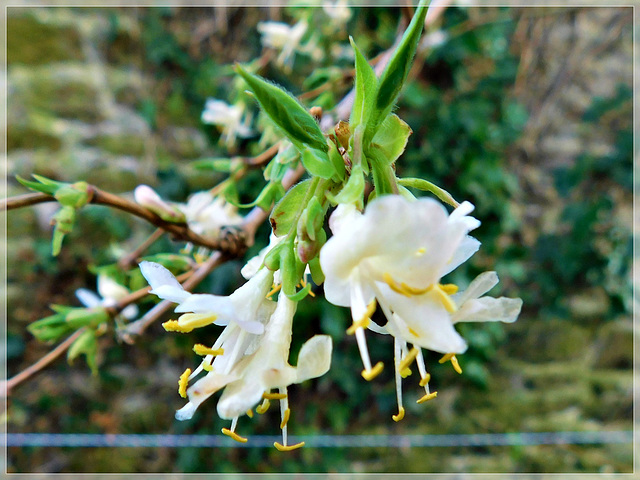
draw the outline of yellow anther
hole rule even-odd
[[[429,382],[431,378],[431,375],[428,373],[426,373],[424,377],[422,377],[419,383],[419,384],[421,387],[425,387]]]
[[[440,300],[443,304],[446,310],[451,313],[455,312],[457,309],[457,307],[447,292],[443,289],[441,285],[437,285],[433,290],[438,296]]]
[[[433,288],[433,284],[427,287],[422,289],[412,287],[402,282],[399,284],[393,279],[389,273],[385,273],[383,276],[384,280],[390,288],[396,292],[409,297],[411,296],[420,295],[428,292]]]
[[[365,380],[370,381],[378,375],[383,369],[383,364],[382,362],[378,362],[372,369],[368,370],[364,370],[360,373]]]
[[[417,400],[417,403],[420,404],[437,397],[437,391],[435,391],[428,394],[425,394],[424,396]]]
[[[203,361],[202,364],[203,370],[209,372],[213,370],[213,368],[212,364],[206,361]]]
[[[420,247],[416,252],[416,256],[421,256],[425,254],[426,252],[426,248],[424,247]]]
[[[204,345],[200,344],[195,344],[193,348],[194,352],[198,355],[204,356],[207,355],[211,355],[215,356],[224,354],[224,349],[220,348],[215,350]]]
[[[392,415],[392,419],[396,422],[398,422],[402,420],[404,418],[405,414],[405,410],[403,407],[399,407],[399,413],[396,415]]]
[[[453,367],[456,372],[460,374],[462,373],[462,370],[458,362],[457,358],[454,353],[450,353],[445,355],[439,360],[439,363],[445,363],[445,362],[450,360]]]
[[[309,290],[308,294],[312,297],[314,297],[315,299],[316,295],[313,291]]]
[[[439,284],[439,286],[443,291],[445,293],[448,295],[456,294],[459,289],[458,285],[452,284]]]
[[[297,444],[288,446],[283,445],[278,442],[274,442],[274,447],[278,450],[282,452],[290,451],[298,449],[304,446],[306,442],[301,442]]]
[[[217,316],[209,313],[185,313],[179,317],[178,321],[181,326],[192,329],[201,327],[209,325],[213,323],[217,318]]]
[[[412,373],[411,369],[407,367],[407,368],[404,369],[400,371],[400,374],[402,378],[406,378],[412,374]]]
[[[248,439],[237,434],[237,433],[226,428],[222,428],[222,430],[221,430],[223,434],[230,437],[234,440],[240,443],[245,443],[249,440]]]
[[[253,418],[254,414],[253,415],[253,411],[254,410],[250,409],[246,411],[246,415],[250,418]]]
[[[280,425],[280,429],[284,429],[288,422],[290,417],[290,410],[288,407],[284,412],[284,416]]]
[[[287,394],[279,393],[271,393],[265,392],[262,394],[262,398],[266,400],[281,400],[287,398]]]
[[[350,335],[354,334],[358,328],[367,328],[370,322],[370,318],[375,312],[377,304],[375,298],[367,305],[366,310],[362,317],[358,321],[354,321],[351,327],[347,329],[346,333]]]
[[[279,285],[275,285],[269,293],[267,293],[266,298],[269,298],[280,290],[282,286],[280,283]]]
[[[445,354],[438,362],[441,364],[442,364],[450,360],[456,355],[452,353],[447,353],[449,354]]]
[[[419,337],[418,331],[417,333],[413,328],[409,327],[408,328],[409,332],[416,337]]]
[[[179,324],[177,320],[170,320],[168,321],[163,323],[162,325],[164,329],[168,332],[174,332],[187,333],[192,332],[193,328],[183,326]]]
[[[458,374],[462,374],[462,370],[459,364],[456,356],[454,354],[451,359],[451,363],[454,369]]]
[[[264,400],[260,406],[256,407],[256,412],[259,414],[263,414],[268,410],[270,405],[270,401],[268,399],[264,399]]]
[[[180,377],[179,380],[178,384],[179,386],[178,391],[179,395],[183,398],[186,398],[186,393],[189,377],[191,373],[191,369],[187,368]]]
[[[413,347],[408,353],[401,361],[398,368],[398,371],[402,373],[406,370],[407,370],[410,365],[415,359],[419,353],[419,349],[417,347]]]
[[[351,335],[355,334],[356,330],[359,328],[367,328],[370,322],[370,318],[365,317],[353,323],[346,331],[347,335]]]

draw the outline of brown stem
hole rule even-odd
[[[35,363],[13,377],[0,383],[0,394],[4,393],[8,396],[10,390],[38,372],[51,363],[66,351],[83,332],[85,328],[80,328],[65,340]]]
[[[124,256],[119,260],[118,264],[122,269],[127,270],[135,266],[139,257],[156,241],[164,234],[164,229],[158,228],[139,246],[135,250]]]

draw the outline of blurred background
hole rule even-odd
[[[319,296],[302,302],[295,320],[293,353],[314,333],[330,334],[334,340],[333,366],[325,377],[292,388],[291,435],[384,435],[397,440],[394,445],[304,449],[287,455],[270,448],[190,447],[61,447],[42,436],[40,446],[11,446],[7,451],[10,472],[632,472],[632,383],[632,9],[628,7],[497,8],[451,6],[427,31],[396,111],[415,132],[397,166],[399,176],[421,176],[447,189],[456,199],[474,202],[482,226],[474,233],[484,246],[451,280],[464,286],[479,272],[496,269],[502,281],[491,294],[523,298],[525,308],[516,324],[462,324],[460,330],[471,346],[461,357],[462,375],[437,362],[439,355],[425,355],[439,398],[420,406],[418,381],[404,381],[407,415],[399,424],[390,419],[397,409],[391,368],[369,383],[360,378],[361,363],[354,338],[343,334],[350,322],[347,310],[329,305]],[[200,121],[207,98],[233,103],[242,100],[256,116],[255,103],[238,89],[230,64],[258,59],[260,74],[305,97],[305,104],[331,108],[351,89],[353,73],[349,34],[370,59],[392,45],[407,8],[249,8],[231,7],[85,8],[7,8],[8,109],[8,196],[27,192],[14,178],[38,174],[62,181],[85,180],[107,191],[128,196],[138,184],[150,184],[165,198],[175,201],[220,182],[226,175],[207,168],[207,160],[230,155],[219,128]],[[190,346],[216,338],[217,328],[182,335],[165,333],[158,322],[134,345],[118,343],[113,328],[100,337],[99,374],[94,376],[80,358],[69,366],[64,358],[10,391],[5,419],[9,436],[20,433],[217,435],[228,423],[217,419],[214,399],[202,405],[191,422],[176,422],[173,412],[184,404],[175,392],[178,375],[196,361]],[[114,263],[145,240],[154,227],[99,205],[83,209],[58,258],[50,257],[50,220],[55,204],[8,211],[8,377],[19,373],[53,348],[37,341],[25,330],[29,323],[52,314],[49,304],[80,305],[73,293],[79,288],[95,289],[97,267]],[[595,432],[595,441],[536,442],[466,443],[469,434],[498,434],[527,433]],[[288,36],[292,52],[287,58],[258,31],[258,22],[308,23],[302,37]],[[224,264],[198,290],[226,294],[239,285],[242,260]],[[279,435],[277,409],[240,424],[239,431],[246,436]],[[372,358],[392,364],[391,339],[368,335]],[[447,446],[407,447],[407,434],[428,438],[435,434],[453,435]],[[258,170],[241,181],[241,200],[252,201],[264,182]],[[253,156],[266,148],[256,136],[237,140],[230,153]],[[151,251],[177,251],[183,246],[163,239]],[[268,229],[265,225],[247,258],[267,243]],[[623,432],[611,442],[605,432]]]

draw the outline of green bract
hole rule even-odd
[[[297,215],[301,205],[308,191],[312,181],[309,179],[299,183],[289,190],[279,203],[274,208],[269,218],[273,232],[278,237],[285,235],[290,231],[293,224],[297,219]]]

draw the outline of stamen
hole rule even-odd
[[[451,353],[444,355],[439,361],[440,365],[450,360],[452,365],[454,369],[458,374],[462,374],[462,370],[458,362],[456,355],[452,353]]]
[[[383,369],[383,362],[379,361],[373,368],[366,370],[366,369],[361,372],[362,377],[366,380],[370,381],[378,375],[380,374],[380,373]]]
[[[248,410],[247,410],[246,414],[249,418],[253,418],[254,414],[253,415],[253,411],[254,410],[250,409]]]
[[[396,415],[392,415],[392,419],[396,422],[398,422],[402,420],[404,418],[405,414],[405,409],[402,407],[399,408],[399,413]]]
[[[204,371],[211,372],[213,369],[213,365],[206,360],[203,360],[202,365]]]
[[[316,294],[311,290],[309,290],[308,295],[309,295],[314,298],[316,297]]]
[[[418,399],[416,403],[420,404],[437,397],[437,391],[434,391],[434,392],[426,394],[424,396],[419,399]]]
[[[445,293],[448,295],[456,294],[459,289],[458,285],[452,284],[439,284],[439,286],[443,291]]]
[[[392,416],[393,420],[397,422],[404,418],[404,411],[402,399],[402,376],[400,371],[402,351],[402,348],[405,343],[394,337],[394,358],[395,370],[394,374],[396,383],[396,393],[399,413]]]
[[[256,408],[256,412],[259,414],[263,414],[268,410],[270,406],[270,402],[268,399],[264,399],[263,403],[257,407]]]
[[[287,397],[287,395],[286,394],[278,393],[274,393],[264,392],[262,396],[263,399],[272,400],[281,400]]]
[[[431,376],[429,373],[426,373],[426,375],[422,377],[419,383],[420,387],[424,387],[430,382]]]
[[[359,327],[360,328],[366,329],[370,323],[370,319],[366,317],[365,317],[355,322],[345,331],[349,335],[353,335],[356,331]]]
[[[189,379],[189,375],[191,374],[191,369],[187,368],[180,377],[179,380],[178,384],[179,386],[178,391],[179,395],[183,398],[186,398],[187,395],[186,392]]]
[[[222,428],[222,430],[221,430],[223,434],[230,437],[234,440],[240,443],[245,443],[249,440],[248,439],[237,434],[237,433],[226,428]]]
[[[453,313],[458,310],[456,305],[450,297],[448,293],[443,289],[441,285],[436,285],[434,291],[438,296],[440,300],[443,304],[446,310],[450,313]]]
[[[402,282],[399,284],[393,279],[389,273],[385,273],[383,276],[384,281],[390,288],[396,292],[409,297],[411,296],[420,295],[429,292],[433,287],[433,285],[429,285],[428,287],[421,289],[410,286]]]
[[[442,364],[450,360],[456,354],[450,353],[446,354],[437,361],[441,364]]]
[[[202,344],[195,344],[193,348],[193,351],[198,355],[204,356],[206,355],[210,355],[215,356],[224,354],[224,349],[220,348],[215,350],[206,346]]]
[[[282,452],[285,452],[295,450],[300,448],[304,446],[306,442],[301,442],[297,444],[288,446],[283,445],[278,442],[274,442],[274,447],[278,450]]]
[[[398,371],[402,373],[403,371],[407,370],[409,366],[415,359],[419,352],[419,350],[417,347],[413,347],[411,351],[403,358],[399,365],[398,370]]]
[[[168,332],[172,332],[187,333],[191,332],[194,328],[187,327],[179,324],[177,320],[169,320],[169,321],[162,323],[163,328]]]
[[[290,417],[290,410],[288,407],[284,412],[282,422],[281,420],[280,428],[283,429],[286,427]]]
[[[424,247],[420,247],[416,252],[416,256],[421,256],[425,254],[426,252],[426,248]]]
[[[275,285],[269,293],[267,293],[266,298],[269,298],[276,293],[282,288],[282,285],[280,284],[276,285]]]
[[[192,329],[201,327],[209,325],[217,319],[217,315],[206,313],[185,313],[178,318],[178,322],[181,326]]]
[[[413,328],[409,327],[408,328],[409,332],[416,337],[419,337],[418,331],[417,333]]]

